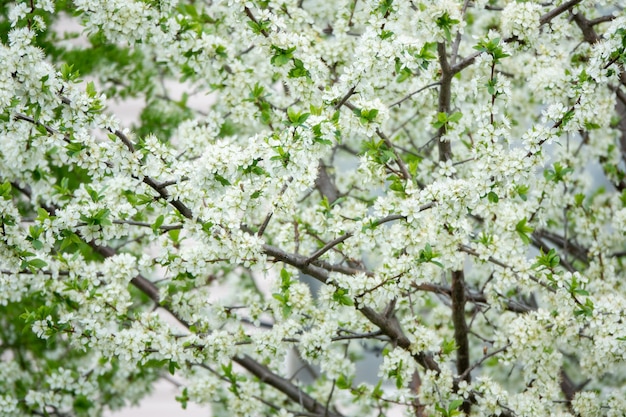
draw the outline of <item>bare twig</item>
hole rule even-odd
[[[401,99],[389,105],[390,108],[401,104],[415,95],[427,89],[431,88],[435,86],[440,85],[440,81],[435,82],[422,87],[419,89],[407,95]]]

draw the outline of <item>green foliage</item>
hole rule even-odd
[[[289,71],[288,76],[290,78],[297,78],[304,77],[310,79],[310,73],[305,67],[303,63],[300,59],[295,58],[294,57],[293,62],[294,67]]]
[[[278,301],[281,305],[282,311],[284,317],[289,317],[292,311],[292,307],[290,303],[290,286],[296,282],[292,279],[292,275],[284,267],[280,273],[281,283],[280,288],[280,292],[272,294],[272,297]]]
[[[139,117],[139,123],[135,128],[137,136],[146,136],[153,133],[159,140],[165,142],[169,141],[178,126],[184,121],[193,117],[193,114],[187,105],[188,95],[184,93],[180,101],[172,101],[154,100],[148,103],[142,110]]]
[[[427,243],[424,249],[420,250],[419,254],[418,263],[422,264],[423,263],[432,263],[443,269],[444,265],[440,262],[433,260],[436,258],[441,256],[440,254],[434,251],[429,243]]]
[[[524,218],[517,223],[515,229],[519,236],[522,240],[527,245],[531,243],[531,239],[529,235],[530,234],[534,231],[534,228],[527,224],[527,220],[528,219]]]
[[[377,12],[384,17],[387,17],[392,10],[393,0],[380,0],[378,7],[376,8],[376,12]]]
[[[544,176],[546,180],[556,182],[554,183],[563,182],[567,174],[574,172],[572,168],[566,168],[562,166],[559,162],[553,163],[553,169],[548,169],[544,170]]]
[[[441,353],[444,355],[448,355],[457,350],[458,350],[458,345],[457,345],[455,340],[453,339],[444,338],[444,339],[441,346]]]
[[[287,125],[294,126],[302,126],[306,120],[307,120],[310,115],[310,113],[302,113],[298,112],[293,108],[291,107],[287,109],[287,113],[288,119]]]
[[[253,33],[259,35],[263,33],[268,31],[271,25],[271,21],[270,20],[266,20],[256,21],[248,20],[247,22],[248,26],[252,29]]]
[[[457,409],[465,402],[461,399],[457,399],[450,402],[447,407],[444,407],[438,403],[434,405],[436,410],[442,417],[452,417],[456,416],[461,415],[461,411]]]
[[[552,248],[546,253],[543,252],[543,249],[540,248],[540,253],[537,258],[536,263],[531,267],[535,268],[540,269],[546,268],[552,271],[558,266],[560,262],[560,258],[554,248]]]
[[[481,41],[473,48],[479,51],[484,52],[490,55],[493,59],[495,64],[500,63],[500,60],[510,56],[504,52],[500,43],[500,38],[493,38],[495,39]]]
[[[375,121],[376,117],[377,117],[379,112],[378,109],[361,109],[355,108],[352,112],[358,117],[360,122],[365,125]]]
[[[437,113],[435,121],[432,122],[432,126],[436,129],[445,128],[443,129],[447,130],[449,125],[452,123],[456,124],[461,119],[463,115],[459,112],[455,112],[449,115],[449,114],[442,112]]]
[[[383,165],[387,164],[391,161],[395,160],[395,155],[393,151],[388,147],[382,139],[377,141],[373,139],[372,140],[363,142],[363,154],[368,156],[372,158],[376,163]]]
[[[103,208],[94,213],[90,214],[82,214],[79,219],[84,222],[89,226],[105,226],[113,224],[109,218],[110,213],[111,213],[109,209]]]
[[[341,288],[337,288],[333,294],[333,300],[338,303],[347,306],[353,306],[354,304],[353,298],[349,296],[348,290],[347,290]]]
[[[266,93],[265,88],[257,82],[253,87],[247,99],[243,100],[245,101],[253,103],[259,111],[259,118],[265,125],[270,125],[271,115],[271,107],[270,103],[265,99],[270,95]]]
[[[293,59],[293,53],[296,49],[296,47],[289,48],[285,49],[272,45],[271,48],[272,56],[270,60],[271,64],[277,66],[282,66],[286,64]]]
[[[412,70],[402,64],[401,60],[398,58],[396,58],[395,63],[395,73],[397,74],[396,81],[400,83],[401,83],[408,79],[412,76],[414,75]]]
[[[451,33],[452,26],[460,23],[459,19],[454,19],[450,17],[449,13],[446,11],[440,16],[435,20],[436,23],[439,28],[443,29],[445,36],[447,41],[451,43],[452,42]]]

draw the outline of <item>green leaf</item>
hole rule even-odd
[[[281,288],[284,289],[288,289],[292,282],[291,278],[292,274],[287,270],[288,269],[282,268],[280,272],[281,284]]]
[[[578,207],[582,207],[585,197],[585,195],[581,193],[579,193],[574,196],[575,200],[575,205]]]
[[[50,216],[48,212],[44,209],[40,207],[38,207],[37,210],[38,215],[36,219],[37,221],[42,223],[46,220],[50,219]]]
[[[439,129],[446,125],[447,121],[448,121],[447,116],[447,114],[442,112],[438,112],[440,113],[437,113],[436,118],[434,122],[432,122],[432,126],[436,129]]]
[[[339,303],[340,304],[348,306],[354,306],[354,300],[348,295],[348,291],[344,289],[340,288],[337,288],[333,295],[333,300]]]
[[[255,34],[263,34],[261,33],[266,32],[270,29],[271,21],[269,20],[264,20],[256,22],[252,21],[253,20],[248,20],[247,23],[248,25],[252,30]]]
[[[47,267],[47,262],[44,261],[40,259],[32,259],[28,261],[28,266],[36,269],[40,269],[45,267],[46,265]]]
[[[514,189],[514,190],[519,196],[523,201],[527,201],[527,194],[530,188],[526,185],[516,185]]]
[[[174,375],[176,370],[176,369],[180,369],[180,367],[177,362],[173,361],[170,360],[169,363],[168,370],[171,375]]]
[[[175,400],[181,403],[181,407],[186,410],[189,400],[190,400],[187,387],[185,387],[182,392],[180,396],[175,396]]]
[[[228,186],[232,184],[225,178],[219,174],[218,173],[214,173],[214,178],[223,186]]]
[[[564,181],[566,175],[574,171],[572,168],[566,168],[562,166],[559,162],[555,162],[552,169],[544,170],[544,176],[548,181],[552,181],[556,183]]]
[[[382,30],[380,34],[379,35],[380,39],[383,40],[390,38],[394,35],[394,32],[389,30]]]
[[[212,231],[213,223],[209,221],[202,223],[202,229],[205,233],[210,234]]]
[[[433,251],[431,246],[428,242],[423,249],[419,253],[418,263],[432,263],[440,267],[440,268],[444,268],[443,264],[439,262],[434,260],[436,258],[440,256],[440,254]]]
[[[300,126],[307,120],[310,115],[310,113],[301,113],[297,112],[294,108],[288,108],[287,113],[289,121],[289,125],[296,126]]]
[[[379,13],[384,17],[385,17],[390,13],[392,8],[393,0],[381,0],[376,10]]]
[[[293,57],[293,53],[296,49],[296,47],[285,49],[280,48],[272,44],[271,49],[273,55],[270,60],[271,64],[277,66],[282,66],[288,63]]]
[[[372,397],[375,399],[379,399],[383,397],[384,392],[382,389],[382,380],[379,380],[378,384],[375,386],[372,392]]]
[[[454,112],[448,117],[448,121],[453,123],[457,123],[462,117],[463,116],[461,112]]]
[[[451,30],[453,25],[460,23],[459,19],[452,19],[447,11],[437,18],[435,22],[439,28],[443,29],[445,36],[447,41],[451,43],[452,42],[450,29]]]
[[[164,215],[159,215],[151,227],[154,233],[155,234],[159,234],[159,230],[162,225],[164,221]]]
[[[86,90],[87,95],[91,98],[95,98],[97,95],[97,91],[95,85],[93,81],[91,81],[87,83]]]
[[[594,304],[588,297],[583,305],[579,305],[579,309],[574,311],[575,316],[579,316],[592,317],[593,315],[594,308]]]
[[[500,38],[496,38],[489,41],[482,40],[473,48],[481,52],[485,52],[492,56],[495,63],[499,63],[500,59],[505,58],[511,56],[505,53],[504,53],[501,46],[499,46],[500,42]]]
[[[78,415],[82,415],[88,413],[89,409],[93,407],[93,403],[86,395],[80,394],[75,396],[73,403],[73,406]]]
[[[540,247],[540,254],[537,258],[536,263],[532,265],[532,268],[542,268],[540,267],[546,268],[552,270],[558,266],[560,262],[560,258],[557,254],[556,250],[553,248],[550,249],[548,253],[544,253]]]
[[[290,70],[288,74],[288,78],[298,78],[305,77],[310,79],[310,73],[304,66],[303,62],[299,59],[294,58],[293,61],[294,67]]]
[[[358,116],[361,123],[363,124],[367,124],[373,122],[376,118],[380,110],[376,109],[354,109],[354,114]]]
[[[516,228],[515,228],[518,234],[522,240],[525,244],[530,244],[531,242],[530,236],[528,235],[534,231],[534,228],[528,225],[527,224],[527,220],[528,219],[524,218],[516,224]]]
[[[459,349],[458,348],[458,347],[455,340],[454,339],[450,339],[444,338],[443,342],[442,343],[441,350],[444,355],[448,355],[453,352]]]
[[[9,181],[5,181],[4,183],[0,185],[0,195],[3,199],[8,200],[12,199],[11,193],[12,189],[11,184]]]
[[[97,226],[95,225],[104,226],[110,225],[113,223],[107,218],[110,214],[110,210],[106,208],[102,208],[95,213],[90,216],[86,215],[80,215],[80,220],[86,223],[91,226]]]
[[[345,375],[341,374],[336,380],[336,386],[340,389],[347,389],[351,388],[352,384],[352,378],[348,379]]]

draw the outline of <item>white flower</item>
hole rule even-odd
[[[541,6],[533,2],[525,2],[521,3],[515,2],[509,2],[502,12],[502,29],[505,36],[512,36],[516,37],[521,41],[526,40],[532,42],[536,39],[539,33],[539,21],[541,14]]]

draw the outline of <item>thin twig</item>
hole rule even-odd
[[[389,108],[399,105],[405,101],[409,99],[415,95],[427,89],[442,84],[440,83],[442,82],[439,81],[432,83],[422,87],[415,91],[407,95],[401,99],[389,105]]]

